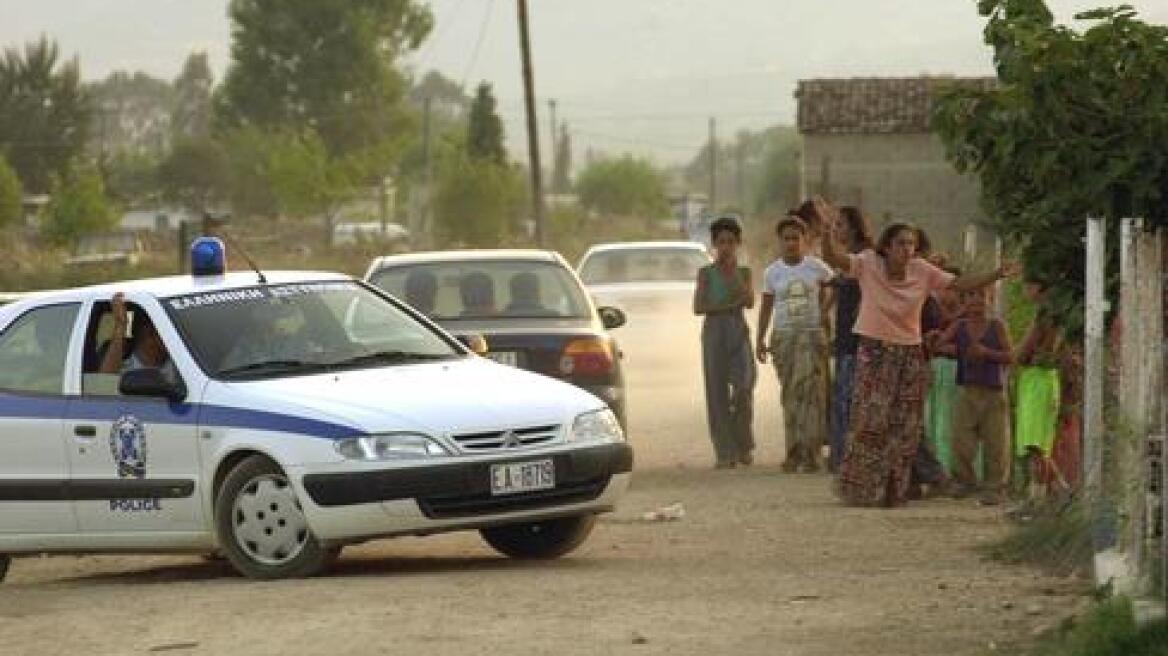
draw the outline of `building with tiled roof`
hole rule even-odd
[[[958,174],[946,160],[943,144],[930,130],[930,116],[939,92],[954,85],[987,89],[996,84],[995,78],[920,77],[904,78],[817,79],[800,81],[795,95],[798,103],[798,128],[803,137],[801,177],[803,195],[822,194],[840,203],[862,207],[877,225],[890,220],[908,220],[922,225],[939,246],[954,252],[962,250],[962,235],[967,225],[985,220],[980,207],[980,188],[975,178]]]

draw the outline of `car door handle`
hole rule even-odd
[[[89,425],[76,425],[74,428],[74,433],[76,437],[91,438],[95,438],[97,435],[97,430],[95,426]]]

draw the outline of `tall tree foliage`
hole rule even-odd
[[[113,229],[117,225],[118,215],[106,195],[101,175],[91,167],[79,166],[62,175],[53,175],[50,188],[51,200],[43,215],[42,234],[51,242],[62,245],[72,244],[80,237]]]
[[[91,129],[92,148],[102,161],[125,154],[159,156],[169,147],[172,96],[173,90],[169,82],[155,78],[145,73],[116,71],[88,88],[95,112]]]
[[[577,177],[576,188],[581,204],[589,210],[610,216],[635,217],[650,220],[661,218],[669,213],[664,178],[647,160],[639,159],[627,155],[619,159],[607,159],[596,161],[585,168]]]
[[[15,172],[8,164],[3,157],[0,157],[0,228],[18,223],[22,215],[22,191],[20,182]]]
[[[27,191],[37,193],[49,191],[51,176],[65,173],[71,161],[83,152],[88,138],[92,110],[89,96],[81,82],[78,61],[62,62],[57,44],[44,37],[19,49],[6,49],[0,59],[0,149],[17,172]]]
[[[1081,31],[1057,24],[1043,0],[980,0],[978,9],[988,19],[984,41],[992,47],[1000,86],[990,91],[951,90],[938,105],[933,125],[947,144],[950,158],[959,170],[977,172],[983,185],[983,204],[1006,243],[1016,245],[1029,277],[1051,285],[1050,307],[1073,333],[1080,328],[1084,295],[1084,235],[1086,217],[1143,217],[1160,226],[1168,222],[1168,28],[1142,22],[1130,7],[1089,11],[1076,17],[1091,24]]]
[[[207,52],[192,52],[185,62],[181,72],[174,82],[173,104],[171,111],[171,128],[173,137],[177,140],[200,140],[208,138],[211,134],[212,112],[212,96],[214,84],[214,76],[209,64]]]
[[[524,207],[525,189],[522,174],[515,168],[463,155],[452,159],[444,164],[440,173],[434,202],[435,216],[441,242],[477,247],[498,247],[516,231]]]
[[[430,10],[414,0],[232,0],[228,10],[233,26],[232,60],[221,89],[219,115],[227,126],[254,126],[270,129],[310,129],[318,133],[332,156],[339,157],[385,145],[401,136],[407,117],[401,102],[406,84],[394,64],[402,55],[417,47],[433,26]]]
[[[223,145],[217,141],[207,138],[197,139],[185,139],[177,142],[166,158],[158,167],[157,176],[164,198],[196,212],[202,212],[213,209],[230,196],[232,179],[228,154]]]
[[[503,122],[496,112],[497,104],[490,83],[484,82],[479,85],[470,109],[468,125],[467,150],[471,158],[489,161],[499,165],[505,164],[507,160],[504,138]]]
[[[562,125],[556,148],[552,175],[551,186],[554,193],[562,194],[567,193],[571,190],[571,177],[572,155],[571,137],[567,125]]]

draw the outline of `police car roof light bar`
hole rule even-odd
[[[196,239],[192,242],[190,256],[192,275],[199,276],[219,276],[225,274],[226,264],[226,256],[223,242],[219,238],[203,236]]]

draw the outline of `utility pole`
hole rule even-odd
[[[415,229],[411,231],[411,237],[425,235],[425,246],[430,247],[433,229],[432,214],[433,193],[432,118],[432,99],[428,96],[424,99],[423,112],[423,141],[424,163],[424,193],[422,205]]]
[[[526,117],[529,151],[529,164],[532,186],[532,197],[535,239],[537,246],[544,247],[544,212],[542,179],[537,130],[537,121],[528,24],[527,0],[517,0],[518,18],[521,44],[522,70],[524,84]]]
[[[709,214],[712,216],[717,213],[717,171],[718,159],[716,133],[716,119],[713,117],[709,117],[709,152],[710,156],[709,169],[709,195],[708,202]]]
[[[557,103],[555,99],[548,99],[550,118],[550,130],[549,167],[550,175],[549,188],[552,193],[558,193],[557,182],[555,176],[558,152],[556,112]]]
[[[745,145],[744,141],[740,140],[736,149],[736,170],[735,175],[738,200],[737,201],[739,212],[745,217],[747,204],[746,199],[746,188],[744,174]]]

